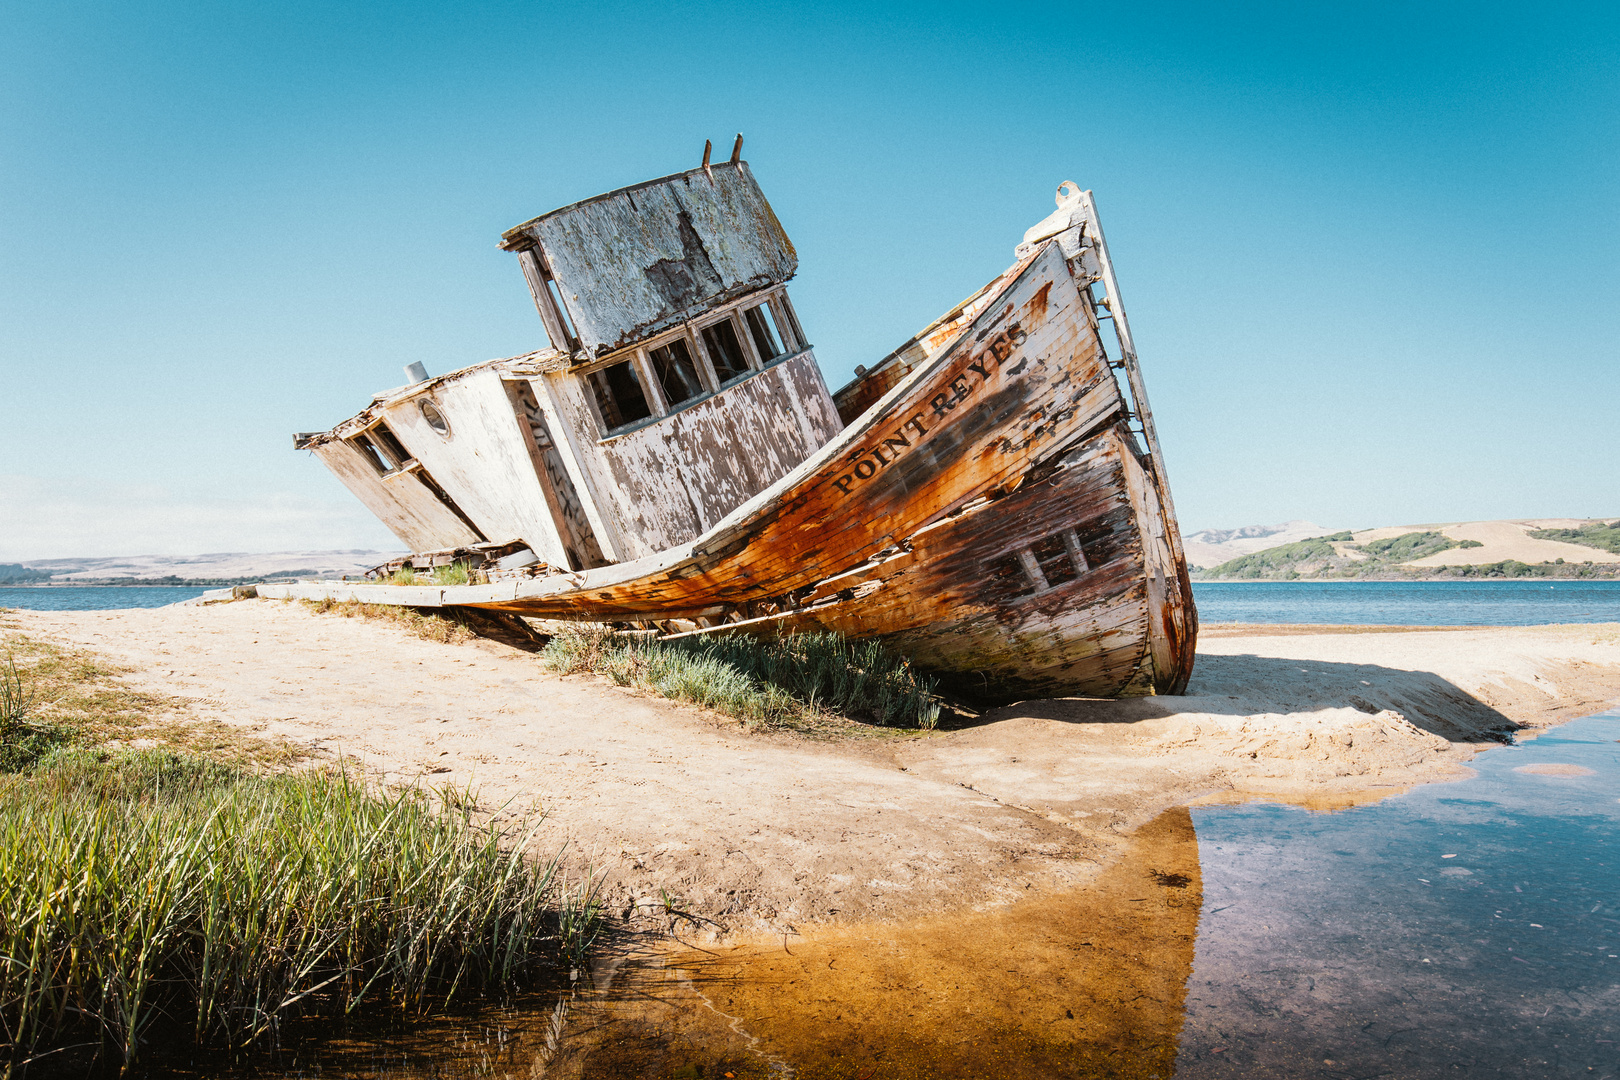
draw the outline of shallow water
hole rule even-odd
[[[1167,1080],[1173,1071],[1200,904],[1197,849],[1188,810],[1179,807],[1121,842],[1127,857],[1110,863],[1087,890],[896,925],[860,926],[763,938],[741,945],[642,948],[592,972],[575,993],[521,1010],[489,1010],[475,1017],[434,1021],[403,1037],[349,1033],[324,1044],[302,1043],[245,1073],[185,1068],[193,1076],[424,1078],[458,1076],[589,1078],[872,1080],[879,1078],[1084,1076]],[[696,924],[680,920],[676,933],[689,936]]]
[[[1461,783],[1426,785],[1397,798],[1332,816],[1265,804],[1194,809],[1206,893],[1176,1075],[1183,1077],[1605,1077],[1620,1072],[1620,725],[1619,712],[1568,723],[1539,738],[1475,758],[1478,777]]]
[[[0,607],[34,610],[101,610],[160,607],[197,597],[207,590],[199,587],[159,586],[32,586],[28,587],[0,587]]]
[[[1439,1077],[1615,1077],[1620,1055],[1620,712],[1573,722],[1520,745],[1492,750],[1474,759],[1478,775],[1329,814],[1267,803],[1174,809],[1135,834],[1087,888],[967,913],[758,939],[746,944],[643,948],[597,970],[555,1011],[558,999],[420,1026],[407,1036],[345,1038],[286,1051],[251,1075],[408,1078],[448,1076],[857,1080],[1008,1077],[1257,1078]]]
[[[1195,600],[1202,623],[1279,623],[1358,625],[1530,625],[1561,623],[1620,622],[1620,581],[1499,580],[1495,581],[1378,582],[1195,582]]]

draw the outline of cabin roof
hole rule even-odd
[[[563,298],[583,349],[599,356],[662,332],[718,304],[787,281],[797,272],[797,256],[792,244],[744,161],[714,164],[613,191],[542,215],[503,233],[500,247],[514,251],[537,250]]]
[[[398,403],[430,392],[438,387],[475,372],[496,366],[515,375],[531,375],[546,371],[561,370],[566,366],[566,354],[552,348],[544,348],[515,356],[482,361],[443,373],[422,381],[393,388],[374,394],[369,405],[359,413],[341,422],[326,432],[304,432],[295,434],[295,449],[306,449],[337,438],[345,438],[371,426],[386,409]]]

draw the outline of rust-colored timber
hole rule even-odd
[[[761,633],[814,626],[885,639],[960,690],[990,701],[1037,695],[1181,691],[1190,675],[1195,617],[1184,567],[1166,538],[1175,529],[1125,421],[1128,412],[1083,294],[1057,242],[1048,240],[977,298],[971,323],[943,319],[933,340],[946,347],[912,368],[867,413],[809,459],[694,542],[633,562],[519,583],[438,589],[442,603],[481,606],[541,617],[626,621],[702,618],[724,623],[714,629]],[[1053,551],[1071,529],[1087,566],[1050,587],[1026,589],[1007,560],[1041,542]]]

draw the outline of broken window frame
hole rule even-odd
[[[575,324],[549,267],[537,247],[519,251],[519,261],[550,344],[561,351],[576,353],[582,348]]]
[[[749,340],[747,329],[740,324],[743,307],[728,310],[718,318],[709,319],[697,325],[696,336],[703,346],[704,360],[716,391],[737,384],[763,368],[760,357]],[[709,347],[708,334],[723,324],[729,326],[739,350],[743,367],[727,377],[722,378],[721,369]]]
[[[746,304],[738,308],[738,321],[742,326],[749,348],[760,370],[794,355],[794,350],[785,338],[784,323],[770,297],[766,297],[756,304]],[[768,340],[774,335],[773,343],[779,351],[767,358],[761,349],[758,336],[752,323],[752,315],[762,310],[768,318],[762,328]]]
[[[773,312],[777,315],[778,329],[785,335],[791,334],[793,341],[782,341],[786,353],[782,359],[800,354],[811,347],[804,333],[785,289],[778,289],[769,294],[768,300],[773,304]]]
[[[389,477],[409,470],[418,463],[386,424],[376,423],[351,436],[345,440],[370,463],[381,477]]]
[[[605,436],[619,434],[656,420],[667,413],[667,406],[649,364],[639,350],[629,356],[619,354],[580,372],[585,391],[585,396],[603,429]],[[637,385],[648,411],[646,415],[614,423],[602,404],[603,387],[598,385],[598,378],[608,384],[608,370],[621,366],[628,366],[633,380]],[[605,391],[613,400],[615,411],[622,412],[622,408],[610,385],[605,385]]]
[[[585,396],[600,425],[599,442],[616,438],[690,408],[768,368],[810,351],[784,288],[778,287],[733,301],[693,321],[600,360],[573,368],[571,372],[586,382]],[[599,402],[592,378],[603,370],[625,363],[632,363],[651,414],[645,417],[611,426]],[[684,341],[703,390],[671,404],[655,369],[651,353],[676,341]],[[747,369],[722,382],[705,340],[704,331],[729,320],[743,352]],[[768,360],[761,357],[745,319],[745,311],[760,306],[767,306],[784,352]]]

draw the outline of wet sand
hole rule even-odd
[[[907,919],[1056,895],[1099,881],[1140,826],[1189,801],[1265,797],[1326,809],[1382,798],[1418,782],[1467,775],[1466,762],[1516,725],[1539,726],[1599,710],[1620,698],[1620,625],[1364,632],[1363,628],[1205,628],[1190,696],[1112,701],[1076,699],[1028,702],[994,711],[960,731],[822,743],[787,733],[750,733],[724,718],[605,685],[595,678],[549,676],[532,655],[487,639],[455,646],[421,640],[390,624],[314,614],[299,604],[245,601],[215,606],[96,612],[14,612],[0,619],[11,630],[95,651],[125,669],[129,686],[168,696],[176,714],[232,724],[306,748],[313,759],[358,758],[381,779],[475,787],[482,807],[509,815],[544,810],[543,841],[568,848],[573,872],[603,874],[612,909],[632,926],[658,927],[665,895],[702,920],[694,944],[809,934],[817,927]]]

